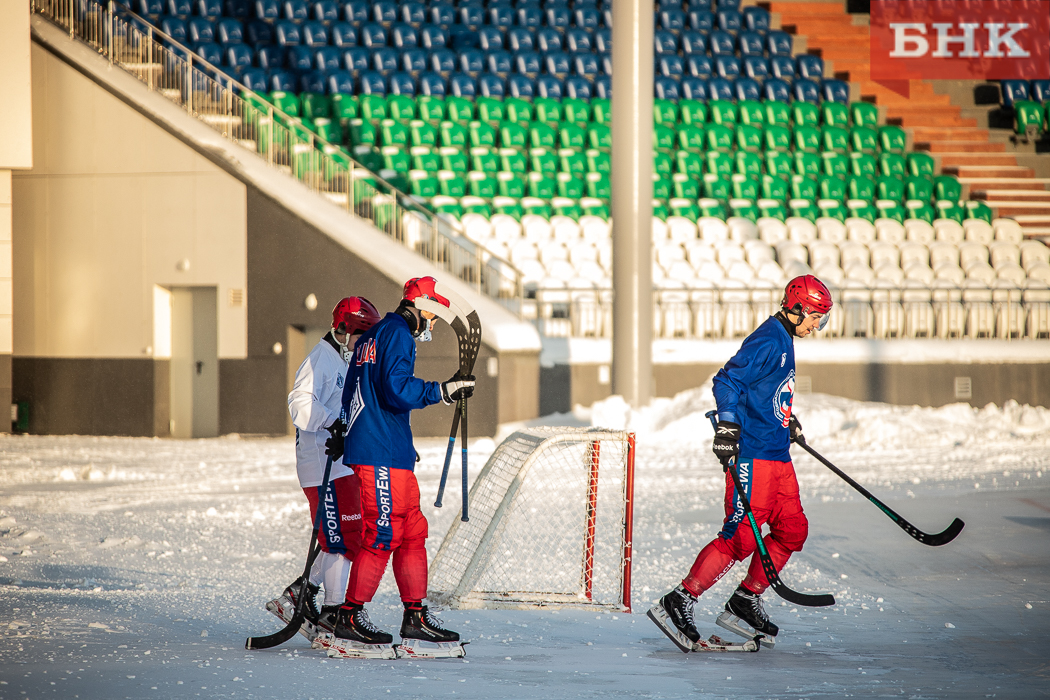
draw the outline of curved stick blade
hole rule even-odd
[[[940,546],[948,543],[955,539],[963,529],[965,524],[961,519],[955,518],[951,524],[946,529],[940,533],[932,534],[923,533],[922,537],[917,539],[924,544],[932,546]]]

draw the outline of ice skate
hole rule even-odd
[[[286,624],[290,622],[294,615],[297,603],[297,596],[303,580],[301,576],[286,588],[281,596],[266,603],[265,608],[280,619]],[[312,642],[318,634],[317,623],[320,613],[317,607],[315,599],[320,587],[308,582],[307,587],[307,598],[305,602],[305,611],[306,615],[299,631],[305,638]]]
[[[716,620],[716,624],[743,637],[753,638],[757,635],[761,635],[761,643],[770,648],[774,647],[779,628],[769,618],[762,606],[760,597],[740,585],[725,605],[725,610]],[[750,631],[745,625],[750,626]]]
[[[696,598],[680,585],[663,597],[647,612],[648,616],[680,650],[687,653],[693,650],[693,645],[700,640],[700,635],[695,626],[693,615],[693,608]]]
[[[364,608],[356,606],[350,607],[344,605],[337,610],[333,632],[319,634],[313,642],[313,648],[324,649],[329,657],[338,658],[364,658],[395,659],[397,655],[392,645],[392,636],[374,626],[371,622]]]
[[[459,634],[441,627],[442,622],[431,614],[426,605],[419,608],[405,610],[400,633],[403,642],[397,646],[398,656],[412,658],[456,658],[465,656],[464,644],[460,642]]]

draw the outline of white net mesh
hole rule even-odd
[[[470,492],[470,522],[454,521],[430,567],[428,597],[435,603],[461,608],[563,605],[624,608],[625,546],[629,443],[629,433],[597,429],[533,428],[516,432],[504,441],[491,456]]]

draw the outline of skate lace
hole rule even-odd
[[[442,619],[434,615],[428,607],[424,613],[423,618],[424,622],[432,627],[440,629],[443,628],[444,623]]]
[[[369,632],[374,633],[380,632],[380,629],[372,623],[366,611],[363,609],[358,610],[354,617],[357,626]]]
[[[756,618],[764,622],[768,622],[770,618],[768,616],[765,612],[760,598],[757,596],[748,596],[749,600],[750,606]]]

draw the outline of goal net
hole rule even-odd
[[[499,446],[487,462],[469,494],[469,522],[455,519],[430,567],[428,597],[432,602],[455,608],[523,608],[545,606],[576,606],[630,610],[631,541],[633,498],[634,434],[600,429],[566,428],[532,428],[515,432]]]

